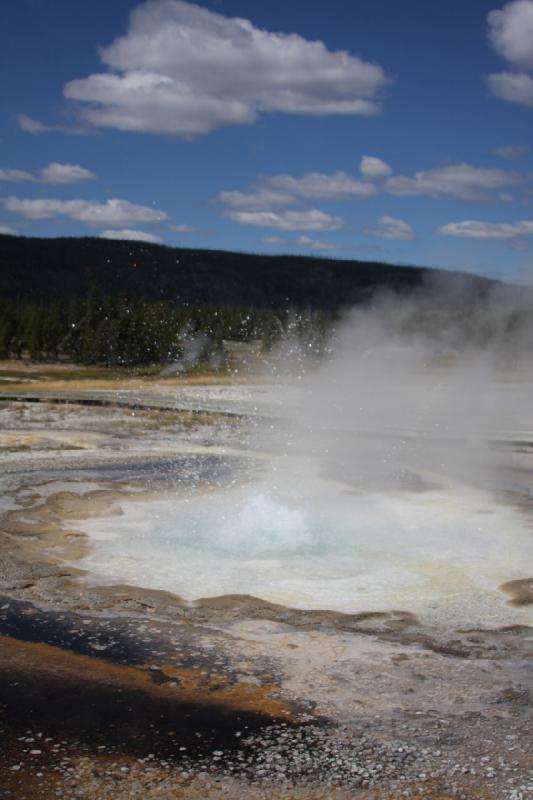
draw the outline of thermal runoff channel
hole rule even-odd
[[[531,436],[530,415],[533,382],[530,358],[519,336],[510,343],[500,338],[466,343],[457,324],[433,327],[420,323],[420,307],[385,301],[371,309],[354,313],[337,327],[321,361],[306,358],[303,346],[288,341],[280,348],[276,363],[285,365],[284,379],[243,386],[238,408],[247,402],[256,422],[226,454],[232,467],[230,480],[215,484],[203,482],[167,491],[150,500],[122,503],[123,516],[83,522],[81,527],[90,535],[91,549],[82,562],[92,583],[125,583],[170,591],[191,602],[201,597],[231,594],[249,595],[295,608],[335,610],[352,613],[393,609],[410,611],[429,621],[512,624],[532,612],[510,607],[500,585],[529,576],[533,562],[533,543],[530,520],[515,498],[530,491],[527,471],[521,470],[521,441]]]

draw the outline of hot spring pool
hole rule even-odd
[[[443,620],[483,625],[509,624],[529,618],[530,610],[510,608],[498,587],[506,581],[529,576],[533,562],[533,539],[527,518],[522,513],[495,500],[489,493],[459,484],[424,492],[350,492],[336,484],[316,481],[304,503],[273,492],[261,485],[169,496],[156,500],[124,502],[122,516],[84,521],[76,526],[90,535],[90,553],[77,564],[90,573],[86,579],[97,584],[123,583],[172,592],[188,600],[227,594],[248,594],[276,603],[304,609],[327,609],[349,612],[396,609],[413,612],[428,621]]]

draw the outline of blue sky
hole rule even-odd
[[[290,252],[436,266],[521,281],[533,273],[533,0],[446,0],[441,3],[414,0],[331,0],[327,3],[279,0],[202,0],[196,4],[170,0],[131,1],[20,0],[3,4],[1,61],[3,113],[0,122],[0,231],[36,236],[81,235],[145,238],[171,245],[231,249],[271,253]]]

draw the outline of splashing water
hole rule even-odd
[[[213,548],[222,553],[259,557],[275,555],[300,553],[309,550],[313,547],[314,540],[307,515],[302,509],[290,508],[266,493],[258,491],[227,499],[221,504],[220,498],[209,497],[206,510],[213,519],[214,524],[208,529],[196,514],[193,524],[194,539],[193,546],[204,546]],[[208,509],[211,504],[216,507],[212,510]],[[217,520],[216,508],[220,513]]]

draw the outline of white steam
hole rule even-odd
[[[454,294],[444,294],[440,286],[414,299],[383,297],[365,309],[356,309],[335,329],[321,361],[314,341],[291,336],[268,360],[284,378],[265,393],[266,409],[257,393],[253,400],[259,414],[271,415],[258,429],[253,452],[261,451],[263,470],[259,481],[237,471],[230,487],[127,508],[124,518],[86,523],[95,545],[85,565],[104,582],[123,581],[169,590],[188,599],[220,594],[248,594],[299,607],[358,611],[402,608],[441,623],[509,624],[527,618],[528,609],[510,609],[498,587],[502,582],[531,576],[533,568],[533,538],[525,507],[531,500],[531,454],[533,450],[533,323],[525,300],[503,289],[479,302],[456,280]]]

